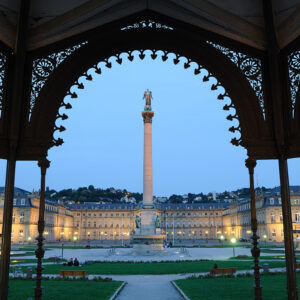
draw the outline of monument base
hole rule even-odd
[[[168,253],[164,251],[163,242],[164,235],[159,234],[147,235],[140,235],[136,234],[133,238],[133,249],[132,254],[135,255],[139,256],[164,255]]]

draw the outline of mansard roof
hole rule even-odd
[[[166,203],[164,204],[155,204],[155,208],[161,210],[194,210],[198,209],[207,210],[213,210],[217,209],[222,210],[230,206],[226,203],[203,203],[199,204],[197,203],[190,204],[182,204]],[[126,204],[110,203],[106,203],[102,204],[90,202],[87,202],[83,204],[68,204],[65,206],[69,209],[74,210],[88,209],[87,210],[99,209],[108,210],[128,209],[129,210],[140,209],[143,203],[135,204]]]

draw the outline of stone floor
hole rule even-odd
[[[181,278],[180,276],[176,275],[134,275],[130,276],[112,276],[114,280],[118,280],[127,281],[127,284],[120,294],[117,298],[117,300],[139,300],[137,299],[146,300],[181,300],[182,298],[176,290],[172,285],[170,281]]]
[[[90,249],[64,249],[63,253],[63,257],[67,259],[76,257],[81,263],[88,260],[109,261],[147,261],[190,260],[208,259],[221,260],[225,260],[233,256],[233,248],[169,248],[165,249],[169,255],[159,256],[135,256],[131,255],[131,248],[114,248],[113,253],[110,249],[92,248]],[[45,258],[56,256],[61,257],[62,253],[61,249],[47,249],[45,253]],[[235,255],[251,255],[250,248],[237,248],[235,250]],[[35,256],[18,256],[18,259],[35,258]],[[271,254],[266,253],[261,253],[262,256]]]

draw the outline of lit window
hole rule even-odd
[[[275,222],[275,214],[273,212],[271,215],[271,221],[272,223]]]

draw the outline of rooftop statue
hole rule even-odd
[[[145,99],[145,104],[146,106],[150,106],[151,108],[151,100],[153,99],[152,94],[152,92],[147,89],[144,93],[143,99]]]

